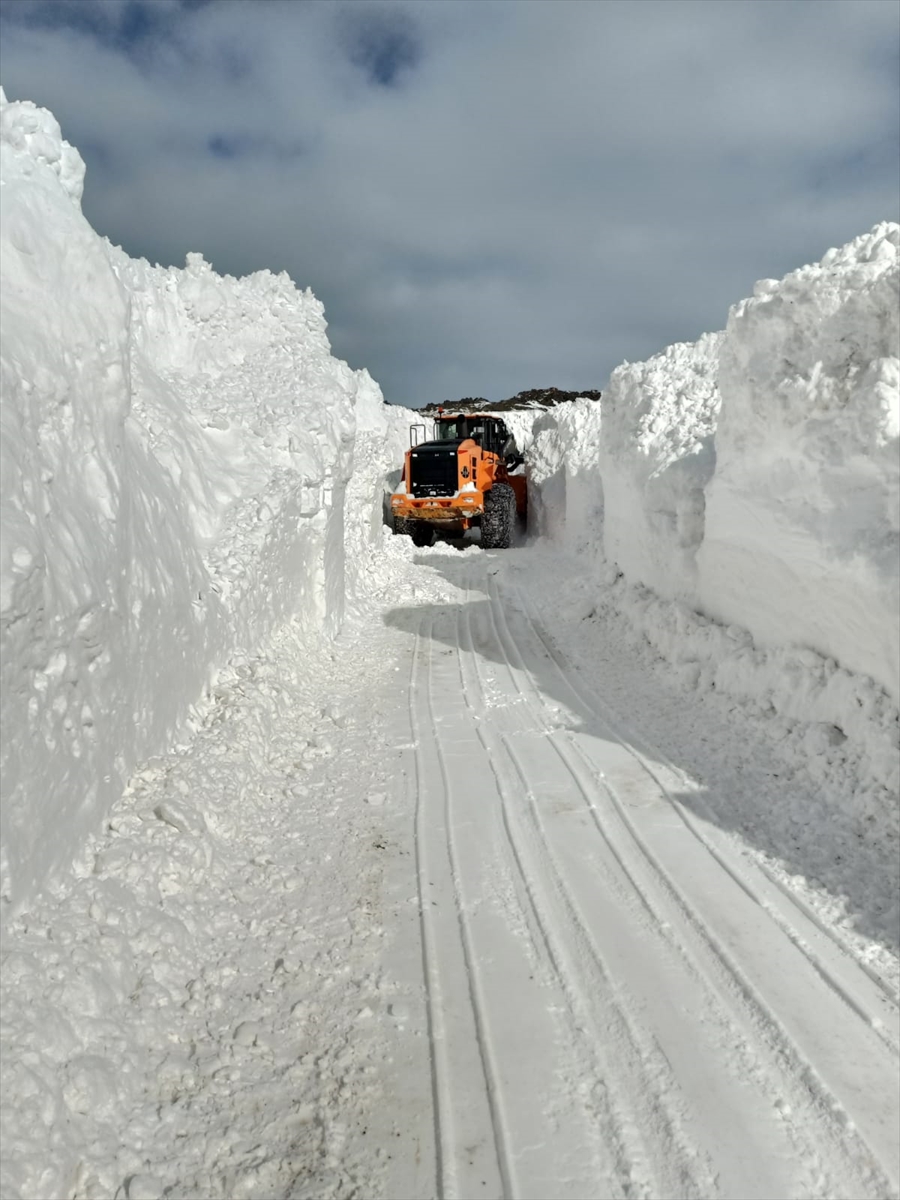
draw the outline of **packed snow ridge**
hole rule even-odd
[[[367,568],[381,551],[383,480],[399,463],[414,413],[385,405],[374,381],[331,356],[321,303],[285,276],[220,277],[196,254],[179,270],[133,260],[92,230],[79,208],[85,167],[50,113],[27,102],[7,103],[0,91],[2,142],[2,574],[2,893],[4,917],[22,909],[108,811],[136,766],[192,732],[216,674],[289,620],[336,634],[348,607],[366,604]],[[689,687],[713,687],[794,723],[825,771],[845,773],[857,806],[883,808],[897,786],[898,584],[898,225],[886,223],[779,282],[766,280],[730,312],[726,330],[615,370],[602,398],[506,415],[527,451],[532,535],[578,552],[585,616],[619,618],[677,667]]]

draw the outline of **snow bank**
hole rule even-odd
[[[2,904],[4,917],[21,906],[71,853],[120,793],[133,767],[184,735],[216,670],[291,615],[333,632],[339,627],[354,572],[364,565],[361,531],[348,569],[344,536],[349,522],[373,533],[381,509],[377,462],[357,486],[349,519],[345,512],[359,429],[386,447],[390,420],[376,384],[331,356],[322,308],[310,291],[298,292],[289,278],[264,272],[239,280],[219,276],[196,254],[181,271],[131,260],[93,231],[79,209],[85,167],[51,115],[28,102],[8,103],[0,91],[0,161],[4,195],[0,249],[3,342],[0,627],[2,655]]]
[[[898,436],[900,432],[900,307],[898,303],[900,226],[883,224],[812,266],[802,268],[779,282],[761,281],[753,296],[731,310],[720,361],[721,415],[715,437],[717,464],[707,495],[705,536],[698,556],[700,605],[713,617],[747,627],[760,645],[803,644],[853,670],[872,676],[897,699],[900,695],[900,577],[897,570],[900,529]]]
[[[722,334],[708,334],[694,344],[675,344],[642,364],[625,363],[614,371],[602,400],[603,426],[600,442],[600,469],[606,501],[604,540],[607,556],[617,562],[629,580],[643,584],[665,597],[691,599],[696,595],[696,555],[704,536],[704,491],[715,466],[714,438],[720,402],[717,385],[718,357]]]
[[[601,407],[596,401],[583,398],[553,409],[541,410],[529,431],[517,432],[517,442],[525,454],[529,479],[529,529],[533,533],[554,538],[564,537],[579,548],[589,551],[600,543],[603,530],[603,485],[599,471],[600,423]],[[566,448],[565,454],[559,454],[563,444]]]
[[[898,780],[897,721],[900,598],[898,356],[898,250],[900,226],[885,223],[814,265],[757,286],[754,297],[734,307],[724,333],[706,335],[693,345],[675,345],[643,364],[624,364],[615,371],[598,407],[586,401],[550,411],[536,420],[527,456],[535,530],[577,551],[608,603],[627,613],[635,629],[681,672],[686,685],[721,689],[762,712],[807,725],[808,752],[823,755],[843,777],[869,778],[856,797],[867,811],[869,785],[896,792]]]

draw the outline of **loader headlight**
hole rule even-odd
[[[400,506],[402,502],[399,497],[393,497],[392,500],[392,506]]]

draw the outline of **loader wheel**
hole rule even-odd
[[[413,522],[408,518],[397,516],[393,517],[393,531],[395,535],[411,535]]]
[[[419,547],[431,546],[433,541],[434,533],[433,529],[427,522],[421,521],[410,521],[411,528],[410,532],[414,546]]]
[[[483,548],[509,548],[516,515],[516,504],[515,493],[509,484],[499,483],[494,486],[486,497],[481,526],[481,543]]]

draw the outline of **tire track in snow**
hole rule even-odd
[[[477,728],[479,715],[466,692],[458,653],[440,647],[462,640],[458,610],[438,641],[429,618],[421,621],[410,688],[410,716],[417,747],[417,850],[423,952],[432,1043],[432,1082],[439,1154],[437,1193],[448,1196],[497,1195],[526,1198],[649,1197],[655,1190],[637,1178],[633,1161],[615,1161],[608,1145],[613,1132],[610,1120],[599,1120],[599,1071],[590,1067],[597,1043],[570,1014],[571,1006],[552,969],[537,920],[515,864],[501,817],[501,794],[492,790],[493,771]]]
[[[463,962],[446,962],[456,972],[445,992],[467,990],[472,1020],[464,1050],[471,1064],[450,1079],[445,1104],[465,1105],[472,1086],[486,1098],[502,1196],[537,1199],[548,1195],[562,1198],[648,1196],[649,1189],[618,1186],[620,1175],[597,1133],[594,1075],[584,1072],[583,1058],[592,1048],[565,1018],[570,1008],[547,962],[537,923],[515,866],[501,819],[501,795],[492,788],[493,773],[460,672],[459,654],[441,647],[461,641],[459,609],[428,644],[428,724],[418,726],[423,757],[422,783],[443,796],[444,825],[423,823],[421,837],[441,842],[438,857],[446,861],[446,886],[452,885]],[[465,1196],[480,1195],[475,1164],[468,1161],[474,1141],[456,1137],[444,1163],[443,1177]],[[480,1074],[474,1084],[476,1048]],[[450,1179],[457,1165],[461,1178]],[[451,1054],[451,1073],[458,1056]]]
[[[894,1055],[900,1057],[900,998],[893,988],[864,962],[858,959],[803,900],[791,892],[762,861],[754,865],[790,905],[796,922],[807,929],[806,936],[794,928],[777,906],[760,894],[759,883],[754,887],[701,830],[697,822],[672,794],[673,785],[692,794],[700,808],[706,811],[701,788],[656,750],[640,749],[641,741],[630,729],[626,735],[620,730],[621,719],[613,715],[608,706],[576,677],[541,628],[531,602],[519,586],[513,584],[520,606],[559,677],[580,706],[602,721],[625,749],[652,779],[689,830],[749,897],[769,914],[796,945],[823,979],[859,1017],[871,1025]],[[839,979],[835,965],[823,961],[830,954],[851,965],[852,973],[861,972],[882,993],[884,1000],[873,998],[871,989],[856,982],[856,990],[867,993],[868,997],[854,994],[854,986]],[[831,948],[819,954],[811,947],[808,926],[814,926],[813,940],[824,938]],[[651,755],[672,778],[672,783],[666,784],[646,759]],[[709,823],[714,824],[714,816],[708,814]]]
[[[553,779],[552,773],[538,783],[534,751],[524,760],[515,745],[551,744],[545,723],[539,717],[537,729],[526,727],[499,737],[529,798],[537,845],[543,843],[546,870],[555,874],[558,889],[565,894],[571,936],[587,945],[593,966],[582,955],[581,966],[589,974],[599,971],[609,981],[606,988],[592,987],[592,996],[619,989],[628,999],[626,1021],[639,1064],[618,1062],[618,1088],[626,1091],[643,1072],[646,1094],[634,1101],[639,1110],[643,1099],[642,1126],[657,1130],[654,1163],[670,1165],[673,1157],[694,1166],[694,1189],[669,1177],[653,1194],[762,1196],[785,1194],[797,1151],[784,1115],[758,1095],[760,1067],[746,1042],[741,1056],[734,1048],[735,1029],[714,1004],[707,981],[694,970],[686,981],[681,961],[677,970],[656,957],[666,946],[640,950],[648,935],[672,942],[668,924],[653,911],[627,871],[625,887],[614,888],[610,867],[590,860],[580,839],[573,852],[554,815],[547,826],[534,797],[534,787]],[[708,1066],[716,1067],[717,1075],[707,1080],[705,1067],[698,1075],[694,1052],[685,1053],[685,1047],[705,1038],[707,1025],[716,1024],[722,1033],[717,1044],[706,1046]],[[829,1183],[816,1183],[813,1147],[801,1137],[806,1178],[792,1181],[806,1195],[828,1195]],[[529,709],[534,707],[516,680],[492,609],[491,614],[501,659],[514,688]],[[718,1150],[717,1171],[726,1177],[724,1187],[709,1168],[696,1175],[704,1156],[699,1147],[709,1140]],[[665,1110],[669,1137],[660,1141],[650,1095],[657,1092],[656,1111]],[[551,748],[577,791],[584,786],[556,745]],[[681,1013],[693,993],[698,1020],[685,1020]],[[654,991],[674,996],[679,1003],[669,1011],[667,1001],[653,1003]],[[668,947],[678,961],[684,958],[683,947],[677,942]],[[627,928],[625,952],[614,931],[620,927]],[[748,1066],[756,1089],[752,1097],[746,1094]],[[634,955],[645,960],[643,968],[628,967]],[[753,1167],[750,1147],[755,1146],[761,1167]],[[635,910],[643,911],[643,920],[635,925]],[[781,1174],[774,1149],[780,1143]],[[619,861],[614,847],[609,847],[614,863]],[[634,1012],[644,1014],[643,1022],[633,1019]]]
[[[596,1102],[602,1140],[614,1147],[614,1180],[624,1196],[699,1196],[712,1193],[713,1174],[697,1162],[699,1156],[679,1138],[676,1122],[662,1100],[667,1087],[658,1084],[669,1068],[665,1058],[638,1044],[633,1027],[616,996],[617,989],[601,959],[595,953],[560,872],[548,854],[539,829],[536,837],[527,838],[515,816],[515,797],[521,795],[510,770],[501,768],[503,750],[515,770],[516,763],[505,736],[499,740],[483,731],[483,723],[476,724],[497,783],[509,845],[568,1008],[568,1023],[585,1059],[591,1062],[601,1086]],[[469,621],[471,588],[465,606],[466,634],[459,647],[469,655],[471,664],[467,669],[460,653],[460,672],[463,691],[476,722],[486,706],[487,692],[479,671]],[[618,1057],[614,1068],[600,1047],[614,1040]],[[528,792],[528,780],[519,769],[520,780]],[[468,699],[475,690],[478,704]],[[474,690],[466,675],[475,681]]]
[[[813,1143],[789,1120],[790,1108],[768,1082],[754,1049],[755,1038],[750,1039],[730,1021],[709,978],[688,952],[683,936],[676,937],[670,921],[673,915],[652,898],[601,823],[592,793],[597,793],[590,774],[576,765],[555,739],[555,731],[538,716],[546,741],[568,775],[603,844],[606,866],[599,857],[589,878],[578,881],[591,854],[585,842],[574,860],[570,852],[566,870],[550,855],[559,876],[572,878],[571,907],[599,961],[604,959],[597,943],[610,942],[601,930],[633,919],[642,910],[645,918],[632,928],[631,954],[640,958],[642,941],[655,937],[661,942],[654,953],[659,954],[658,986],[678,998],[678,1006],[700,1014],[700,1024],[677,1031],[678,1023],[657,1012],[655,1022],[665,1041],[661,1045],[649,1031],[636,1031],[636,1042],[642,1042],[648,1058],[659,1055],[670,1069],[669,1092],[675,1095],[694,1072],[690,1059],[679,1053],[680,1044],[695,1043],[703,1028],[718,1028],[718,1038],[705,1047],[708,1066],[717,1070],[726,1064],[726,1080],[693,1080],[693,1094],[680,1122],[686,1127],[693,1123],[697,1143],[712,1139],[717,1145],[719,1169],[701,1191],[705,1195],[761,1196],[788,1194],[786,1181],[755,1177],[750,1171],[743,1142],[751,1140],[747,1131],[754,1124],[758,1158],[764,1162],[776,1129],[792,1140],[795,1154],[805,1165],[802,1195],[836,1195],[841,1189],[825,1178]],[[515,740],[505,735],[503,741],[522,783],[531,796],[535,825],[548,845],[558,839],[534,802],[534,774],[515,749]],[[503,664],[523,701],[537,714],[544,706],[513,641],[509,642],[518,665],[507,655]],[[635,1008],[641,1008],[641,996],[653,988],[627,967],[628,956],[619,956],[619,973],[636,985]],[[762,1096],[749,1106],[734,1095],[735,1083],[751,1081]],[[609,892],[613,907],[602,921],[595,914],[599,889]],[[674,957],[689,974],[675,979],[665,969],[664,953]],[[676,890],[663,883],[669,899],[693,920]],[[498,627],[505,617],[494,605],[491,613],[499,642],[507,641]],[[763,1119],[767,1110],[779,1114],[775,1129]],[[523,673],[531,686],[525,691],[516,674]],[[682,1130],[681,1143],[689,1154],[690,1140]],[[725,1171],[721,1164],[723,1154],[733,1160]],[[723,1127],[721,1110],[733,1114]],[[783,1146],[781,1158],[786,1162],[792,1157]],[[722,1189],[719,1174],[731,1175]],[[699,995],[690,1006],[685,1005],[692,992]],[[559,848],[565,858],[564,840]]]
[[[436,1190],[439,1200],[463,1200],[470,1196],[499,1197],[507,1194],[483,1051],[481,1029],[470,972],[465,923],[449,841],[451,800],[434,730],[429,662],[424,689],[421,684],[423,639],[421,624],[414,645],[409,692],[410,721],[416,748],[416,854],[424,972],[431,1053],[436,1155]],[[443,846],[433,847],[435,825],[431,802],[431,782],[436,774],[443,780],[443,829],[446,839]],[[426,722],[419,717],[419,698],[424,695],[427,711]],[[451,899],[452,908],[431,896],[434,888],[443,899]],[[491,1129],[492,1143],[484,1142],[484,1129]]]
[[[872,1189],[872,1194],[894,1194],[896,1190],[896,1165],[887,1165],[896,1146],[896,1128],[888,1112],[880,1122],[877,1114],[868,1114],[868,1133],[877,1148],[877,1153],[855,1131],[853,1121],[797,1043],[797,1037],[789,1032],[709,927],[662,866],[626,811],[626,804],[607,778],[600,783],[615,807],[626,841],[633,841],[657,881],[731,977],[745,1008],[750,1008],[754,1026],[769,1042],[776,1058],[795,1078],[788,1081],[796,1105],[798,1097],[813,1119],[812,1124],[819,1124],[850,1178],[845,1185]],[[855,999],[794,931],[784,928],[785,919],[772,911],[709,843],[658,778],[656,772],[635,747],[629,746],[604,710],[598,713],[597,699],[579,684],[577,689],[563,660],[542,632],[521,589],[516,587],[522,611],[535,637],[580,706],[600,717],[612,740],[640,766],[656,790],[681,819],[686,828],[749,899],[775,921],[795,949],[804,955],[818,978],[846,1006],[863,1044],[856,1048],[866,1062],[877,1034],[894,1055],[897,1046],[886,1025],[872,1016],[872,988],[867,1005]],[[572,774],[585,776],[579,783],[586,806],[599,833],[622,861],[600,820],[598,807],[592,804],[589,793],[593,778],[605,774],[569,733],[560,745],[560,732],[548,724],[549,739],[564,762],[575,751],[584,766]],[[527,678],[536,703],[546,712],[546,702],[533,682],[520,647],[507,622],[506,635],[518,664],[517,670]],[[867,1079],[864,1069],[849,1081],[857,1086],[837,1090],[865,1096]],[[889,1097],[893,1091],[890,1068],[879,1077],[887,1111],[893,1106]],[[503,604],[493,591],[491,607],[497,621],[506,622]],[[895,1177],[892,1183],[873,1164],[878,1161]],[[517,686],[516,673],[507,653],[507,665]],[[829,938],[842,957],[847,956],[840,944]],[[882,988],[879,999],[886,999]]]
[[[504,832],[531,918],[539,936],[545,960],[558,981],[562,1002],[560,1008],[575,1055],[583,1073],[585,1061],[592,1064],[592,1072],[601,1082],[610,1074],[600,1052],[601,1040],[588,1034],[591,1006],[575,972],[565,967],[562,955],[550,931],[548,889],[535,883],[534,871],[528,872],[521,833],[514,832],[516,827],[514,795],[518,797],[518,789],[511,785],[510,775],[501,768],[495,746],[484,730],[486,692],[478,670],[470,623],[471,593],[469,588],[461,618],[458,658],[461,690],[472,715],[474,724],[491,766],[500,799]],[[606,1181],[598,1195],[649,1196],[659,1191],[660,1185],[650,1166],[650,1160],[631,1113],[624,1112],[604,1081],[592,1090],[591,1104],[599,1121],[600,1131],[598,1157],[605,1162],[601,1173]],[[478,701],[473,703],[473,691]]]
[[[509,1158],[506,1148],[507,1139],[497,1083],[497,1068],[489,1034],[486,1026],[484,988],[476,954],[474,950],[470,914],[466,898],[454,819],[454,782],[448,769],[446,755],[438,735],[433,691],[434,675],[434,641],[432,636],[431,654],[428,661],[426,696],[429,724],[439,767],[444,800],[444,824],[455,905],[479,1060],[484,1081],[495,1157],[503,1196],[513,1195]]]
[[[448,1106],[448,1066],[446,1060],[446,1032],[444,1028],[434,926],[426,900],[428,868],[423,832],[424,810],[419,751],[420,738],[414,703],[417,687],[422,633],[417,629],[412,656],[408,693],[411,730],[415,749],[415,855],[422,955],[423,977],[426,999],[426,1016],[431,1068],[436,1180],[436,1194],[442,1200],[445,1195],[443,1180],[445,1159],[447,1154],[444,1113]]]
[[[672,793],[678,788],[691,794],[700,808],[706,812],[700,787],[658,752],[641,746],[641,740],[630,731],[627,736],[621,732],[620,719],[612,715],[607,705],[575,676],[539,625],[530,601],[519,586],[513,584],[524,614],[562,682],[575,698],[577,704],[600,720],[630,757],[644,770],[685,826],[743,892],[774,921],[808,961],[827,986],[836,993],[858,1018],[870,1026],[894,1057],[900,1057],[900,1012],[897,993],[865,963],[860,961],[800,898],[791,893],[764,863],[754,863],[754,868],[734,866]],[[610,795],[619,810],[623,822],[637,841],[642,841],[614,788]],[[572,744],[590,772],[604,776],[576,742]],[[781,898],[787,901],[795,922],[803,931],[794,928],[776,902]],[[755,868],[765,879],[751,882],[744,873]],[[765,896],[766,881],[779,893],[775,901]],[[652,753],[658,763],[655,768],[647,760]],[[668,784],[659,777],[664,772],[672,777]],[[715,820],[710,813],[707,820],[712,827]],[[819,942],[818,952],[809,942]]]

